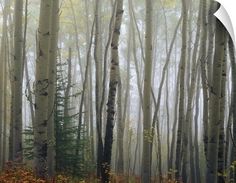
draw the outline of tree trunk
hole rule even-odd
[[[100,107],[101,107],[101,81],[102,57],[102,44],[101,25],[101,5],[102,1],[101,0],[97,0],[96,2],[95,9],[95,45],[94,52],[95,68],[96,82],[95,87],[96,115],[96,119],[97,139],[97,176],[100,177],[101,175],[101,168],[103,148],[102,135],[102,115]]]
[[[1,45],[0,56],[1,54],[0,63],[0,171],[2,170],[4,163],[4,157],[3,157],[5,149],[4,148],[4,144],[6,143],[4,140],[4,134],[6,134],[5,128],[4,127],[6,122],[4,119],[4,114],[6,111],[4,110],[5,104],[4,106],[4,101],[6,98],[5,93],[6,93],[5,89],[5,85],[7,85],[6,80],[6,74],[3,73],[5,72],[4,67],[6,70],[7,60],[7,18],[10,5],[9,1],[7,0],[4,1],[3,15],[2,30]]]
[[[111,163],[111,159],[112,145],[113,137],[114,119],[115,109],[116,93],[118,81],[119,63],[119,56],[118,51],[119,43],[120,29],[122,20],[123,10],[123,0],[118,0],[117,2],[115,23],[112,40],[111,45],[112,50],[111,53],[111,60],[110,73],[109,92],[107,106],[107,119],[106,130],[104,146],[103,159],[102,176],[102,180],[104,183],[108,183],[109,181],[109,176]]]
[[[143,144],[142,165],[142,181],[145,182],[150,182],[151,180],[151,144],[150,140],[151,132],[151,113],[152,115],[151,108],[151,92],[152,64],[152,57],[153,59],[152,50],[153,41],[152,28],[152,21],[153,17],[152,4],[152,0],[146,0],[146,16],[145,20],[146,24],[145,37],[145,59],[144,74],[144,78],[143,99]]]
[[[176,139],[176,133],[178,113],[179,91],[180,75],[180,69],[178,69],[177,80],[175,88],[176,92],[175,96],[174,113],[174,121],[172,129],[172,136],[171,143],[170,154],[170,158],[171,166],[169,167],[171,172],[172,169],[173,171],[174,165],[174,156],[175,158],[174,154],[176,143],[175,145]],[[173,173],[172,171],[171,173]]]
[[[15,9],[14,18],[15,22],[14,39],[14,91],[13,96],[14,94],[14,99],[12,104],[13,110],[13,159],[15,161],[21,162],[23,161],[22,142],[22,85],[23,77],[22,79],[23,73],[23,30],[22,26],[23,10],[23,0],[16,0],[15,3]]]
[[[122,103],[122,85],[121,80],[120,73],[118,70],[118,84],[117,101],[117,151],[118,155],[117,160],[117,171],[118,175],[122,175],[124,172],[124,156],[123,143],[124,131],[125,125],[125,121],[123,121],[122,110],[123,108]]]
[[[187,25],[188,15],[187,4],[186,0],[182,0],[182,14],[183,18],[182,29],[182,47],[181,51],[180,70],[180,83],[179,87],[180,91],[179,102],[179,115],[177,136],[176,149],[176,163],[175,161],[176,167],[176,178],[178,182],[180,179],[181,171],[180,173],[181,167],[181,159],[182,155],[181,154],[182,150],[181,149],[182,139],[185,135],[186,138],[188,135],[186,131],[183,132],[184,116],[185,96],[185,67],[186,63],[187,45]],[[186,179],[187,175],[183,174],[185,181],[184,179],[185,183],[187,181]],[[187,143],[185,140],[183,143]]]
[[[200,183],[202,182],[201,179],[200,168],[199,151],[198,134],[198,124],[199,112],[199,108],[200,92],[200,87],[199,89],[200,81],[200,75],[198,78],[197,89],[195,109],[194,124],[195,124],[194,127],[194,135],[195,133],[194,140],[195,154],[195,158],[196,174],[196,183]]]
[[[14,66],[13,68],[14,62],[14,55],[12,54],[9,60],[9,65],[10,77],[11,95],[11,99],[10,116],[10,127],[9,134],[10,132],[9,141],[9,160],[12,161],[13,161],[13,125],[14,117],[13,112],[14,114],[13,108],[14,92],[15,88],[14,83]],[[10,37],[9,42],[10,51],[13,52],[14,52],[14,25],[11,14],[10,16],[9,14],[8,20],[11,28],[9,32]]]
[[[225,39],[224,48],[224,52],[222,64],[221,83],[221,89],[220,108],[220,124],[219,137],[219,141],[218,160],[218,172],[219,174],[218,179],[218,183],[224,183],[225,181],[224,172],[225,174],[225,131],[224,133],[225,129],[225,106],[226,98],[225,93],[226,95],[226,89],[227,67],[227,51],[226,53],[227,47],[226,48],[227,42],[227,40],[228,36],[226,36]]]
[[[208,101],[208,89],[207,76],[206,67],[207,59],[206,54],[207,28],[206,15],[207,5],[205,0],[201,0],[200,3],[201,3],[202,19],[202,25],[201,42],[200,53],[201,75],[202,84],[203,92],[203,127],[204,135],[203,133],[204,149],[205,155],[207,154],[208,142]]]
[[[118,153],[117,166],[117,170],[118,174],[123,174],[124,172],[124,152],[123,147],[126,147],[127,142],[126,144],[124,141],[124,131],[125,127],[127,127],[126,122],[128,122],[129,123],[126,118],[127,118],[127,108],[129,108],[129,104],[130,88],[130,67],[131,49],[131,42],[132,28],[130,24],[129,26],[129,37],[127,43],[128,46],[127,51],[127,60],[126,67],[127,71],[125,89],[125,93],[123,109],[121,112],[122,118],[120,123],[118,119],[118,123],[117,125],[119,129],[119,133],[117,135],[117,141],[121,143],[120,144],[118,147],[119,155]],[[119,87],[120,84],[118,82],[118,99],[117,104],[121,101],[122,95],[122,87],[123,86]],[[127,129],[126,129],[126,131],[130,131]],[[126,136],[128,137],[128,133]]]
[[[211,85],[212,83],[212,65],[214,53],[214,43],[215,25],[216,17],[214,15],[218,8],[217,6],[217,2],[211,0],[210,5],[208,12],[208,36],[208,44],[207,61],[208,85]]]
[[[51,33],[50,28],[50,20],[51,14],[52,0],[42,0],[40,6],[40,16],[39,20],[38,39],[38,45],[36,65],[35,98],[35,118],[34,141],[34,166],[36,174],[39,177],[45,178],[47,171],[47,151],[48,145],[47,140],[48,110],[48,94],[49,80],[48,76],[49,60],[50,37]]]
[[[48,121],[47,128],[47,142],[48,146],[47,153],[47,173],[49,178],[52,178],[55,174],[55,142],[54,121],[55,102],[56,82],[56,73],[57,53],[58,36],[59,26],[59,0],[53,0],[52,6],[51,9],[51,14],[50,19],[51,17],[50,38],[49,58],[48,79],[49,77],[48,96],[48,104],[49,108],[47,116]]]
[[[191,182],[195,183],[195,170],[193,154],[194,148],[192,141],[192,118],[193,98],[195,94],[196,88],[196,82],[198,67],[199,66],[197,58],[197,51],[199,46],[200,30],[201,10],[201,6],[199,6],[198,20],[197,25],[197,31],[194,46],[192,58],[192,64],[190,81],[188,89],[188,93],[187,108],[185,122],[184,127],[187,129],[191,129],[189,130],[184,132],[183,141],[183,169],[182,167],[183,173],[183,180],[187,182],[187,163],[190,162],[190,174]],[[189,152],[190,153],[189,160],[188,159],[188,148],[192,151]]]
[[[235,48],[233,42],[231,38],[229,38],[229,42],[228,45],[230,58],[231,62],[232,72],[232,97],[231,101],[232,105],[233,125],[233,131],[232,129],[233,138],[233,142],[232,146],[231,155],[230,160],[231,158],[231,163],[235,162],[236,160],[236,143],[235,145],[236,139],[236,69],[235,52]],[[234,169],[233,169],[231,174],[231,178],[234,179],[234,183],[236,180],[236,164],[234,164]]]
[[[221,122],[220,121],[220,108],[221,90],[222,68],[222,64],[224,57],[224,51],[225,33],[225,29],[222,24],[218,21],[216,23],[215,50],[215,54],[214,59],[213,68],[212,87],[210,93],[211,97],[210,104],[212,110],[211,113],[211,117],[209,123],[208,149],[207,152],[211,152],[212,153],[207,153],[207,167],[206,182],[216,183],[217,181],[217,166],[218,158],[219,136],[219,131]]]

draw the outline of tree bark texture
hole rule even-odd
[[[146,25],[145,32],[145,55],[144,74],[144,78],[143,99],[143,144],[142,165],[142,172],[141,176],[142,178],[142,182],[150,182],[151,180],[151,127],[151,118],[152,110],[151,95],[152,72],[153,52],[153,37],[152,32],[153,24],[152,19],[153,21],[153,4],[152,0],[146,0],[146,5],[145,3],[146,9],[146,14],[145,21]]]
[[[47,169],[47,152],[48,144],[47,140],[48,110],[48,94],[49,80],[48,76],[49,60],[50,36],[51,32],[50,31],[50,23],[51,9],[53,1],[51,0],[42,0],[40,6],[40,13],[38,33],[38,39],[36,67],[36,79],[35,84],[36,82],[35,99],[35,109],[34,144],[34,168],[37,176],[44,178],[46,177]]]
[[[186,133],[188,132],[184,131],[183,130],[183,126],[185,118],[184,117],[185,96],[185,68],[186,64],[187,44],[187,27],[188,13],[187,4],[186,0],[182,0],[182,14],[183,18],[182,27],[182,47],[181,51],[180,68],[180,83],[179,88],[180,92],[179,101],[179,112],[178,129],[177,133],[176,152],[176,163],[175,161],[176,169],[176,178],[178,182],[180,180],[181,170],[181,161],[182,153],[181,155],[182,150],[181,145],[182,147],[182,143],[183,135],[187,135]],[[185,174],[184,177],[182,178],[186,178]]]
[[[14,94],[14,100],[12,101],[13,113],[13,144],[13,160],[21,162],[23,161],[22,142],[22,96],[23,66],[23,28],[22,24],[23,12],[23,0],[16,0],[15,3],[14,22],[15,20],[14,39],[14,91],[13,96]]]
[[[215,183],[217,182],[217,168],[218,156],[219,140],[220,120],[220,109],[221,89],[222,69],[222,65],[224,57],[224,51],[225,33],[225,29],[222,24],[218,21],[216,23],[215,50],[214,61],[213,66],[212,87],[210,91],[211,99],[209,104],[210,104],[212,110],[211,113],[211,117],[209,123],[208,145],[208,149],[207,152],[211,152],[212,153],[207,153],[207,167],[206,182],[210,182]]]
[[[107,106],[107,119],[106,130],[104,146],[103,158],[102,175],[102,180],[104,183],[108,183],[109,181],[109,175],[111,167],[111,155],[112,149],[113,133],[114,123],[115,105],[117,90],[118,81],[119,63],[119,56],[118,51],[119,45],[120,29],[122,21],[123,9],[123,0],[118,0],[117,3],[116,14],[115,23],[112,40],[111,45],[111,58],[110,75],[109,90]]]

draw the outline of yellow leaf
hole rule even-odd
[[[166,8],[174,8],[176,5],[176,0],[163,0],[163,6]]]

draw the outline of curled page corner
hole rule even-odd
[[[225,27],[229,33],[233,41],[234,45],[236,45],[235,38],[235,32],[234,32],[236,29],[236,22],[234,21],[232,22],[230,18],[231,17],[235,17],[235,12],[236,14],[235,8],[236,7],[232,6],[232,0],[214,0],[221,4],[220,8],[214,14],[221,22]]]

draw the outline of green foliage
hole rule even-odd
[[[57,64],[57,78],[55,98],[54,116],[55,136],[55,150],[56,154],[55,159],[57,172],[63,172],[69,175],[72,175],[80,179],[86,177],[95,169],[95,165],[91,161],[91,137],[88,136],[88,129],[86,129],[86,125],[84,121],[79,128],[78,123],[78,114],[73,114],[73,107],[68,106],[68,111],[69,115],[65,116],[65,99],[69,100],[73,97],[80,95],[81,94],[77,93],[72,96],[70,94],[66,99],[65,92],[67,85],[67,78],[63,76],[68,74],[64,73],[68,66],[65,64]],[[28,126],[24,131],[23,136],[24,134],[24,157],[28,160],[32,160],[33,158],[34,147],[33,128]],[[78,134],[80,134],[79,141],[78,140]]]
[[[59,172],[64,172],[75,177],[82,178],[86,177],[93,168],[92,166],[91,159],[90,141],[85,124],[82,124],[79,128],[77,120],[78,114],[73,114],[73,107],[68,107],[68,114],[66,117],[65,110],[65,100],[69,100],[75,96],[68,95],[70,96],[65,96],[65,92],[67,85],[67,78],[62,76],[66,69],[67,65],[65,64],[58,64],[57,67],[57,81],[55,101],[55,113],[54,113],[56,146],[56,170]],[[79,141],[78,140],[78,133],[80,134]],[[81,94],[73,94],[77,96]],[[80,129],[80,131],[77,130]]]

